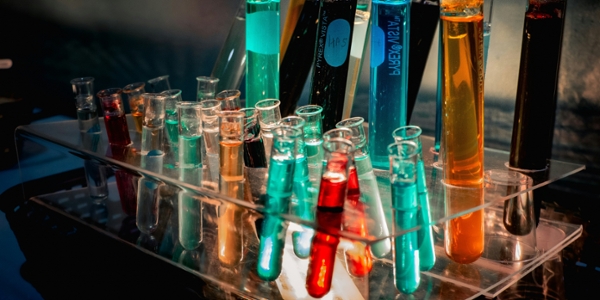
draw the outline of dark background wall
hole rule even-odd
[[[184,99],[193,99],[196,88],[195,76],[210,74],[240,0],[175,0],[171,1],[151,0],[100,1],[84,0],[0,0],[0,58],[11,58],[14,64],[10,70],[0,70],[0,97],[21,98],[35,108],[34,119],[60,114],[73,117],[75,112],[69,82],[73,77],[94,76],[96,91],[110,87],[122,87],[130,83],[144,81],[160,75],[169,74],[172,87],[182,89]],[[600,55],[597,50],[600,45],[600,0],[570,0],[568,4],[560,74],[558,106],[554,141],[553,158],[575,163],[586,164],[588,170],[558,183],[555,187],[579,198],[600,200],[600,82]],[[510,143],[525,0],[496,0],[494,4],[491,41],[486,78],[486,146],[508,151]],[[437,59],[437,45],[434,41],[431,51],[411,123],[422,126],[426,134],[433,134]],[[368,64],[364,64],[353,114],[367,118],[368,113]],[[282,24],[284,19],[288,1],[282,0]]]

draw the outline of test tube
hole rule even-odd
[[[157,229],[159,220],[159,201],[160,195],[159,190],[163,183],[147,176],[143,176],[138,180],[136,224],[141,233],[150,234]],[[142,167],[151,172],[157,173],[161,173],[163,164],[164,152],[157,149],[153,149],[141,157],[142,161],[141,160]]]
[[[202,230],[203,226],[202,213],[203,208],[200,200],[195,198],[193,193],[182,190],[178,194],[178,212],[179,222],[178,226],[179,234],[179,242],[184,249],[190,251],[196,249],[202,241]]]
[[[222,111],[231,110],[240,110],[241,106],[239,97],[240,99],[241,92],[238,90],[224,90],[220,92],[215,96],[215,99],[221,101],[221,109]]]
[[[132,142],[130,138],[129,131],[121,97],[122,89],[118,88],[109,88],[98,92],[97,95],[101,102],[102,108],[104,112],[104,120],[108,138],[110,144],[114,145],[127,146],[131,144]]]
[[[220,101],[212,99],[200,101],[202,116],[202,121],[204,144],[203,150],[206,155],[203,155],[203,166],[207,166],[210,172],[211,182],[218,183],[219,179],[219,123]]]
[[[244,113],[237,111],[221,111],[219,115],[220,119],[219,121],[220,133],[219,149],[220,175],[224,180],[228,181],[243,180],[243,131],[244,125],[243,123]]]
[[[318,177],[320,180],[323,157],[323,150],[322,146],[323,140],[322,136],[323,132],[322,127],[322,119],[321,115],[323,108],[317,105],[305,105],[296,109],[295,114],[305,120],[304,135],[304,139],[306,147],[306,155],[308,160],[309,170],[311,177]]]
[[[219,82],[219,78],[208,76],[198,76],[196,78],[197,82],[197,86],[196,101],[200,101],[204,100],[213,99],[215,98],[216,90],[217,86]]]
[[[422,226],[418,233],[419,256],[420,258],[419,263],[421,271],[427,271],[431,269],[435,263],[435,253],[431,223],[430,207],[429,203],[428,190],[426,180],[426,175],[422,152],[422,144],[420,138],[422,131],[420,127],[412,125],[408,125],[399,128],[393,131],[393,137],[395,141],[413,141],[417,146],[417,193],[419,209],[418,212],[418,222]]]
[[[281,273],[283,249],[284,249],[287,224],[278,214],[289,213],[290,203],[290,198],[293,192],[297,153],[297,144],[302,135],[300,130],[291,126],[284,125],[273,129],[274,137],[272,151],[270,158],[268,182],[267,183],[267,196],[265,202],[265,213],[260,236],[260,240],[259,251],[257,261],[257,273],[261,279],[269,281],[275,280]]]
[[[78,77],[80,78],[75,78],[70,81],[74,95],[83,95],[85,96],[89,95],[93,96],[94,94],[94,86],[93,84],[95,79],[92,77]]]
[[[144,111],[143,100],[141,96],[145,91],[145,83],[141,82],[126,85],[123,89],[123,93],[124,93],[127,99],[130,108],[130,112],[134,121],[136,127],[136,131],[140,133],[142,132],[143,114]]]
[[[96,152],[100,141],[101,130],[97,115],[97,108],[95,104],[93,95],[82,94],[75,97],[76,101],[78,123],[83,144],[84,149]],[[104,199],[108,196],[108,189],[106,180],[107,174],[107,167],[96,161],[91,159],[84,159],[84,166],[88,191],[91,198],[99,200]]]
[[[79,95],[75,97],[76,100],[77,116],[80,133],[87,133],[92,134],[101,132],[101,129],[98,120],[97,108],[95,104],[93,95]]]
[[[266,168],[267,164],[265,150],[263,140],[260,131],[260,123],[258,120],[258,111],[254,108],[244,108],[240,110],[244,115],[244,132],[243,136],[244,144],[244,163],[247,168]]]
[[[158,77],[148,80],[148,86],[149,92],[154,93],[160,93],[167,90],[170,90],[171,88],[169,81],[169,75],[163,75]]]
[[[144,101],[144,115],[141,146],[140,153],[141,155],[145,155],[152,150],[163,150],[163,130],[165,126],[165,96],[153,93],[143,93],[142,97]]]
[[[246,0],[241,0],[228,33],[227,37],[220,50],[210,76],[220,79],[217,85],[217,90],[232,89],[238,89],[244,76],[246,67]]]
[[[323,106],[323,127],[325,131],[335,128],[335,124],[343,119],[344,102],[349,63],[349,59],[352,41],[353,30],[357,0],[322,0],[318,23],[317,34],[318,41],[314,53],[311,88],[310,92],[309,103]],[[332,43],[330,36],[336,36]]]
[[[178,135],[179,133],[179,123],[177,103],[182,102],[182,98],[181,95],[182,91],[178,89],[173,89],[167,90],[161,93],[165,98],[165,135],[166,135],[165,139],[170,147],[172,151],[177,149],[179,141]]]
[[[330,291],[339,239],[335,232],[341,228],[344,205],[348,183],[348,170],[352,160],[351,153],[354,149],[354,145],[348,140],[340,138],[333,138],[323,142],[326,165],[323,172],[316,211],[316,220],[319,228],[326,229],[327,233],[320,230],[317,231],[312,241],[308,269],[306,277],[306,290],[311,297],[321,298]]]
[[[366,208],[366,214],[371,220],[368,227],[368,233],[377,238],[385,237],[389,235],[386,219],[377,183],[377,179],[374,173],[369,154],[370,154],[363,125],[364,121],[363,117],[354,117],[340,121],[336,125],[337,128],[346,128],[352,130],[351,140],[355,146],[354,158],[361,194],[361,200],[364,204]],[[371,245],[370,249],[375,257],[382,258],[391,251],[391,241],[387,238]]]
[[[281,119],[281,114],[279,109],[280,101],[276,99],[265,99],[256,103],[255,108],[258,110],[262,136],[265,147],[265,153],[270,156],[273,137],[272,130],[277,126],[277,122]],[[268,162],[269,160],[268,156],[267,158]]]
[[[202,145],[203,135],[201,102],[180,102],[175,105],[178,112],[178,151],[178,157],[180,173],[180,180],[197,186],[201,185],[202,177]]]
[[[373,0],[372,7],[371,50],[369,129],[369,142],[371,154],[372,165],[378,168],[388,169],[388,162],[387,143],[380,142],[389,139],[393,130],[407,124],[408,96],[408,75],[410,24],[410,15],[411,0]]]
[[[246,107],[254,107],[257,102],[263,99],[270,98],[279,98],[279,63],[280,31],[280,0],[247,0],[246,5],[246,54],[247,58],[246,69]]]
[[[301,136],[297,138],[297,150],[295,156],[295,164],[293,182],[293,201],[295,204],[293,207],[293,213],[304,220],[310,221],[314,221],[314,217],[313,208],[316,204],[316,191],[312,186],[309,175],[308,165],[306,155],[306,145],[304,141],[304,134],[305,122],[303,118],[296,116],[289,116],[281,119],[278,123],[279,125],[290,126],[296,129],[300,132]],[[292,236],[294,241],[293,245],[295,254],[301,258],[306,258],[310,253],[310,244],[309,242],[313,235],[313,230],[302,225],[303,232],[294,232]]]
[[[391,192],[392,196],[392,204],[394,211],[394,229],[401,232],[414,228],[418,225],[417,216],[418,207],[417,198],[417,171],[418,147],[413,141],[400,141],[388,146],[389,155]],[[419,263],[419,252],[417,232],[411,231],[394,237],[394,267],[395,283],[396,287],[400,292],[408,294],[413,293],[418,288],[420,280]]]

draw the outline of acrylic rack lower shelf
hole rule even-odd
[[[150,235],[139,232],[134,224],[131,228],[122,228],[130,223],[131,217],[124,213],[118,197],[110,197],[102,201],[95,201],[90,198],[85,188],[81,188],[33,197],[32,200],[86,224],[112,237],[135,245],[141,251],[191,272],[207,282],[212,297],[225,298],[233,294],[250,299],[313,299],[307,294],[304,284],[309,259],[300,259],[294,254],[290,233],[303,227],[289,221],[286,239],[286,247],[283,254],[283,271],[276,281],[268,282],[262,281],[256,274],[258,239],[257,232],[262,216],[251,210],[240,207],[216,205],[214,201],[202,202],[201,196],[196,199],[202,203],[202,242],[198,248],[192,251],[184,250],[178,242],[180,231],[176,190],[165,189],[164,200],[159,206],[163,219],[156,231]],[[511,264],[484,258],[467,265],[456,264],[447,258],[443,249],[443,238],[436,237],[436,263],[432,270],[422,272],[418,290],[412,294],[412,299],[449,299],[471,299],[479,296],[494,297],[530,271],[550,258],[579,237],[582,232],[582,226],[542,219],[537,229],[539,255],[532,260]],[[375,260],[371,271],[367,277],[355,277],[348,274],[344,251],[350,247],[352,241],[342,239],[337,251],[332,289],[323,299],[393,299],[399,294],[394,285],[393,261],[391,257]],[[494,237],[494,224],[501,224],[502,210],[497,207],[485,208],[486,238]],[[235,256],[235,263],[226,263],[220,256],[224,246],[220,230],[226,230],[228,235],[236,235],[237,243],[229,239],[228,246],[235,245],[235,249],[227,249],[226,255]],[[228,210],[237,215],[240,228],[218,228],[225,225],[219,219],[226,215]],[[117,195],[115,182],[110,182],[109,187],[112,195]],[[129,232],[123,237],[122,232]]]

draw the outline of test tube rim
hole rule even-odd
[[[147,82],[151,84],[153,84],[158,82],[162,80],[169,79],[170,75],[163,75],[156,77],[148,80]]]
[[[392,136],[395,141],[406,141],[415,139],[421,136],[422,132],[422,130],[419,126],[415,125],[405,125],[407,126],[403,126],[399,127],[392,132]],[[403,132],[408,132],[408,128],[414,130],[414,133],[410,135],[400,136],[397,133],[403,130],[405,131]]]
[[[124,87],[123,88],[123,93],[128,94],[144,89],[145,85],[145,83],[143,82],[136,82],[127,85]]]

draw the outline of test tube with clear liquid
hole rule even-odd
[[[220,79],[215,77],[209,76],[196,76],[197,83],[196,100],[199,102],[203,100],[214,99],[216,94],[217,88],[218,83],[219,85]]]
[[[219,125],[220,101],[212,99],[200,101],[202,117],[203,137],[204,141],[203,152],[203,166],[209,168],[211,178],[210,182],[218,182],[219,176]]]
[[[320,180],[323,163],[322,162],[324,157],[322,145],[323,141],[323,134],[321,117],[322,107],[315,105],[305,105],[296,109],[295,114],[305,120],[304,135],[304,140],[306,148],[306,152],[311,180],[317,185]]]
[[[150,150],[158,150],[163,151],[163,132],[165,125],[165,96],[161,94],[149,93],[143,93],[142,97],[144,101],[144,116],[142,132],[142,137],[140,153],[142,155],[147,155]]]
[[[281,113],[279,107],[281,102],[277,99],[265,99],[256,103],[255,107],[258,111],[262,137],[265,147],[265,153],[270,156],[273,138],[273,134],[272,132],[281,118]],[[269,161],[269,157],[267,157],[267,161]]]
[[[215,99],[221,101],[221,109],[222,111],[233,110],[240,110],[241,108],[240,97],[241,93],[238,89],[235,89],[231,90],[224,90],[218,93],[215,97]]]

